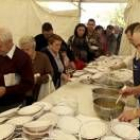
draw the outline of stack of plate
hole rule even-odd
[[[32,105],[37,105],[42,106],[44,111],[50,111],[53,106],[51,103],[47,102],[46,102],[40,101],[42,102],[37,102]]]
[[[8,124],[4,124],[0,125],[0,140],[11,140],[13,138],[15,129],[15,126]]]
[[[16,117],[12,118],[5,123],[10,124],[16,126],[16,134],[21,134],[22,130],[22,126],[27,123],[33,120],[33,117],[27,116],[18,116],[20,117]]]
[[[85,71],[90,73],[93,74],[100,72],[95,68],[93,67],[87,67],[83,69],[85,70]]]
[[[33,105],[35,104],[21,108],[18,112],[17,111],[18,115],[25,116],[33,116],[40,112],[43,108],[43,106],[37,105]]]
[[[52,127],[51,121],[34,121],[30,122],[24,125],[23,128],[23,136],[24,136],[29,139],[40,139],[45,137],[48,136],[49,132],[49,131]]]

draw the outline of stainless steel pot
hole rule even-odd
[[[97,97],[99,98],[95,98],[93,101],[94,105],[94,108],[96,112],[99,117],[105,120],[108,120],[116,118],[123,112],[125,104],[124,101],[120,100],[117,105],[115,102],[116,102],[116,98],[110,97]]]
[[[103,97],[103,96],[107,97],[108,96],[112,96],[118,98],[119,94],[119,90],[118,89],[110,88],[106,88],[98,87],[100,88],[96,88],[92,90],[93,94],[92,93],[93,97],[94,98],[99,97]]]

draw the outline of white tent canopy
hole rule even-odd
[[[58,2],[59,1],[63,2],[61,1],[66,2],[109,2],[114,3],[119,2],[119,3],[123,2],[127,2],[127,0],[37,0],[40,1],[57,1]]]
[[[13,33],[14,38],[15,42],[18,42],[19,38],[24,35],[33,35],[33,36],[40,33],[41,31],[41,27],[42,23],[47,22],[53,23],[52,24],[54,28],[54,32],[60,35],[65,39],[67,39],[73,32],[75,26],[79,21],[78,10],[67,11],[59,12],[54,12],[47,10],[45,10],[37,4],[35,0],[1,0],[0,3],[0,26],[5,26],[9,28]]]
[[[66,41],[69,36],[73,34],[73,31],[75,26],[79,21],[79,9],[74,10],[57,12],[53,12],[49,10],[45,10],[37,4],[37,1],[55,1],[80,2],[112,2],[110,3],[117,2],[125,2],[127,1],[128,3],[127,7],[125,11],[125,17],[126,25],[127,25],[133,22],[140,21],[139,11],[140,9],[140,0],[2,0],[0,2],[0,26],[5,26],[11,29],[12,30],[15,42],[17,43],[19,38],[25,34],[29,35],[33,35],[33,36],[40,33],[41,31],[41,27],[42,23],[47,22],[51,22],[54,28],[54,32],[60,35],[61,35]],[[133,49],[128,42],[125,36],[123,36],[121,45],[120,54],[123,55],[127,55],[132,53]]]

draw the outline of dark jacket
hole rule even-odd
[[[53,72],[53,79],[52,77],[55,87],[58,88],[61,84],[61,74],[58,70],[58,67],[56,63],[55,59],[51,53],[48,49],[47,47],[44,51],[43,49],[43,51],[48,57],[51,63],[53,70],[54,74]],[[58,54],[60,54],[60,58],[63,64],[63,62],[62,57],[60,53]]]
[[[43,34],[40,34],[35,36],[36,46],[36,51],[44,51],[48,45],[48,39],[45,38]],[[75,60],[74,59],[73,55],[72,55],[70,50],[67,45],[65,41],[63,39],[62,44],[60,52],[62,49],[62,51],[66,51],[67,55],[70,60],[71,61]]]
[[[89,62],[90,60],[90,53],[88,43],[86,37],[80,38],[74,35],[70,37],[68,41],[68,47],[70,51],[71,57],[75,60],[77,58],[78,58],[83,61],[85,62]]]
[[[48,46],[48,39],[45,38],[43,34],[40,34],[35,36],[36,46],[36,51],[41,51],[43,49],[47,46]]]

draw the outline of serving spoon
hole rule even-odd
[[[115,103],[115,104],[119,104],[118,103],[122,97],[123,96],[123,92],[122,92],[117,99]],[[122,90],[125,90],[127,86],[125,84],[124,87],[123,86]]]

